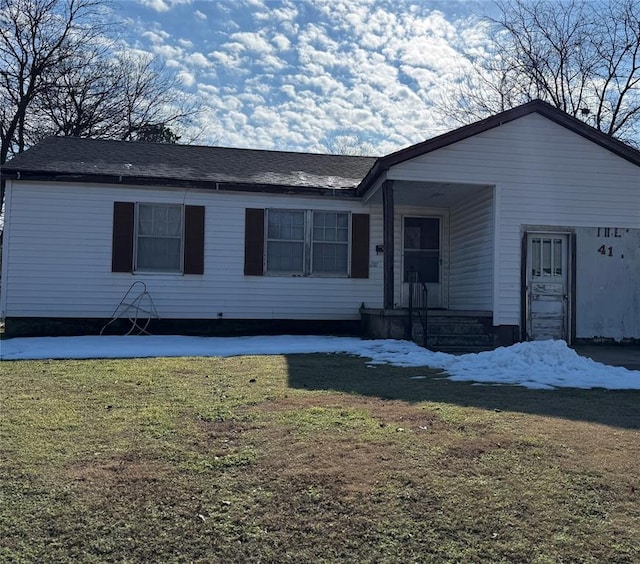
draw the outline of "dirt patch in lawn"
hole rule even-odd
[[[76,482],[90,485],[99,484],[108,487],[115,484],[130,483],[141,481],[154,481],[165,478],[168,472],[167,466],[156,461],[124,456],[98,460],[81,462],[66,470],[66,474],[68,478]]]
[[[346,396],[342,394],[320,396],[301,396],[282,398],[261,404],[255,408],[267,412],[281,412],[319,408],[336,409],[347,408],[351,410],[357,410],[366,412],[382,426],[395,424],[407,428],[413,428],[417,429],[425,426],[442,428],[447,425],[435,411],[399,400],[391,400],[370,398],[354,396]]]

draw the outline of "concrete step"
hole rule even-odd
[[[434,323],[428,322],[427,327],[427,332],[431,335],[447,334],[456,335],[481,335],[485,334],[485,329],[483,325],[476,323]],[[414,330],[419,329],[422,333],[422,325],[414,322]]]
[[[490,332],[490,319],[485,315],[468,315],[460,316],[449,313],[445,315],[441,313],[429,312],[427,319],[427,347],[431,350],[446,352],[457,354],[490,350],[495,347],[495,338]],[[421,345],[423,344],[423,327],[420,318],[414,315],[412,326],[412,335],[415,342]]]
[[[427,317],[429,323],[439,323],[446,324],[450,323],[463,324],[482,324],[484,318],[480,318],[473,316],[445,316],[429,314]],[[414,314],[414,321],[419,319],[418,318],[417,314]]]
[[[437,347],[448,346],[479,346],[488,347],[493,345],[493,337],[488,335],[441,335],[443,334],[437,335],[428,334],[427,339],[428,346],[429,345]],[[415,335],[420,342],[423,335],[419,334]]]
[[[459,355],[459,354],[463,354],[476,353],[494,350],[494,347],[472,346],[465,346],[461,345],[459,346],[454,346],[438,347],[434,348],[428,347],[430,350],[440,352]]]

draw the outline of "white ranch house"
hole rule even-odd
[[[640,152],[540,101],[535,101],[381,158],[342,156],[49,137],[2,167],[7,189],[0,308],[8,336],[96,333],[114,317],[132,316],[127,306],[145,286],[153,305],[135,314],[152,318],[148,331],[207,334],[229,334],[271,332],[363,332],[367,336],[404,338],[422,332],[410,321],[408,306],[423,313],[426,290],[429,344],[435,348],[486,347],[533,339],[640,341]],[[111,323],[108,330],[126,331],[125,321]]]

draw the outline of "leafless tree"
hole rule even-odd
[[[36,121],[42,125],[32,128],[39,138],[47,134],[128,140],[136,139],[140,131],[152,128],[165,128],[177,124],[186,125],[196,113],[197,109],[193,101],[180,90],[176,79],[164,72],[161,62],[145,53],[111,52],[107,58],[101,51],[101,46],[89,52],[83,54],[84,66],[75,61],[70,61],[64,72],[58,74],[37,102]]]
[[[119,139],[136,139],[138,131],[152,127],[166,127],[186,124],[196,113],[196,107],[183,92],[179,91],[176,79],[166,72],[161,62],[146,53],[125,50],[117,41],[115,24],[109,16],[107,0],[0,0],[0,164],[50,134]],[[0,189],[0,209],[4,198],[4,182]]]
[[[119,56],[119,63],[123,71],[120,92],[124,112],[123,121],[125,125],[118,134],[118,138],[124,140],[136,139],[141,130],[157,126],[164,127],[189,124],[198,111],[196,102],[188,97],[181,89],[177,79],[164,72],[161,63],[156,59],[143,55],[125,54]]]
[[[99,25],[92,17],[100,4],[93,0],[0,0],[0,163],[4,163],[8,155],[22,151],[26,147],[29,113],[35,100],[47,87],[45,76],[50,75],[74,56],[81,34],[87,41],[100,32]]]
[[[374,154],[374,148],[372,144],[366,141],[359,134],[345,134],[343,135],[338,135],[332,138],[326,143],[326,147],[329,153],[337,155],[362,156],[369,156]]]
[[[469,50],[466,58],[474,70],[465,74],[457,85],[456,95],[439,105],[451,119],[465,123],[537,98],[541,98],[572,115],[583,119],[600,130],[629,142],[640,142],[640,0],[496,0],[497,17],[485,17],[486,30],[493,42],[483,51]]]

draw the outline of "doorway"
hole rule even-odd
[[[442,223],[440,217],[403,217],[403,245],[402,258],[403,262],[402,271],[402,297],[404,306],[408,306],[409,283],[411,279],[426,283],[428,294],[428,308],[442,308],[442,288],[441,231]]]
[[[565,233],[527,233],[526,279],[527,340],[561,339],[570,342],[569,326],[569,236]]]

